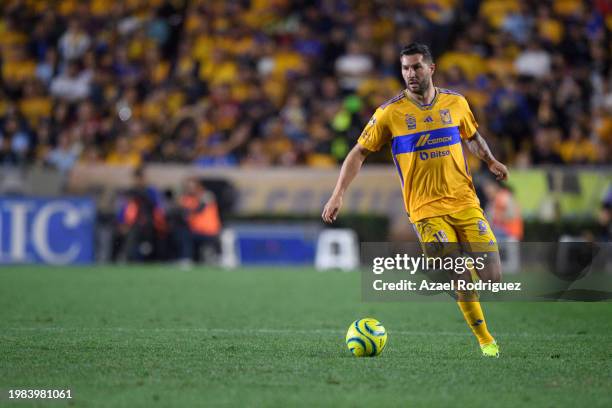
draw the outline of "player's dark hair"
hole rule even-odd
[[[428,46],[424,44],[415,42],[403,47],[400,53],[400,59],[402,56],[409,55],[420,54],[423,56],[423,60],[429,64],[433,63],[433,59],[432,55]]]

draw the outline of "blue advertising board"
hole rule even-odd
[[[96,210],[93,200],[86,198],[43,198],[0,196],[0,264],[37,263],[60,265],[92,263],[94,259],[94,230]]]
[[[231,226],[235,239],[233,249],[240,265],[254,266],[259,265],[275,265],[279,266],[298,265],[313,265],[315,260],[316,244],[320,227],[307,225],[262,224],[258,225],[235,225]]]

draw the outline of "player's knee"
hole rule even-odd
[[[501,282],[502,278],[501,264],[499,262],[495,263],[491,263],[491,264],[487,266],[485,275],[487,277],[483,280],[485,280],[493,282]]]
[[[494,268],[494,269],[491,274],[490,280],[495,283],[500,282],[501,282],[502,278],[501,268]]]
[[[497,282],[501,282],[502,278],[502,273],[501,264],[499,256],[488,256],[483,268],[478,272],[480,278],[484,281]]]

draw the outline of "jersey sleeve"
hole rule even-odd
[[[462,97],[461,99],[461,103],[463,110],[463,114],[461,119],[459,128],[461,137],[463,139],[470,139],[475,133],[478,127],[478,125],[466,99]]]
[[[362,146],[371,151],[377,151],[391,139],[391,133],[386,121],[386,115],[384,110],[379,107],[363,130],[357,142]]]

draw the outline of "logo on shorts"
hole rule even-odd
[[[448,238],[446,233],[442,230],[438,230],[434,235],[434,238],[439,242],[448,242]]]
[[[405,120],[407,127],[409,130],[413,130],[416,129],[416,118],[414,115],[410,114],[406,114],[405,116]]]
[[[480,220],[479,219],[478,224],[479,235],[483,235],[487,233],[487,227],[486,223],[482,220]]]
[[[433,228],[431,224],[427,223],[423,224],[421,224],[422,234],[422,235],[427,236],[431,234],[432,234]]]

